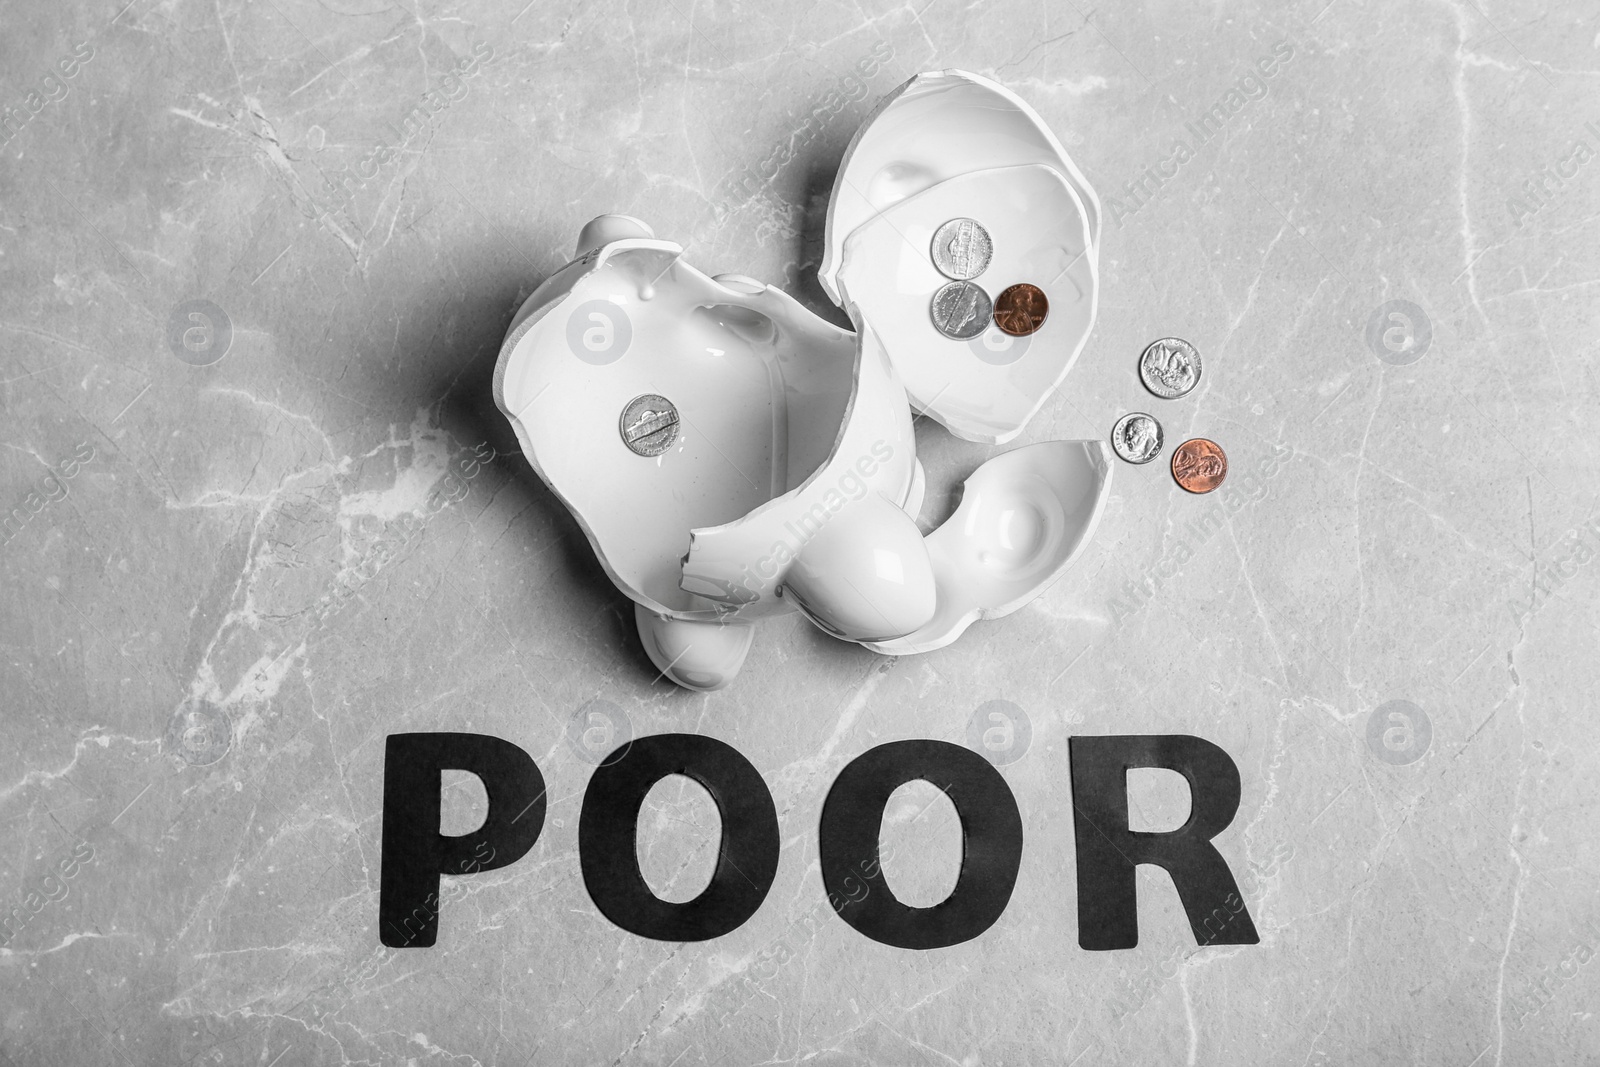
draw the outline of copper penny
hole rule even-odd
[[[1225,479],[1227,471],[1227,457],[1219,445],[1209,439],[1197,438],[1183,442],[1173,453],[1171,463],[1172,476],[1185,491],[1197,494],[1209,493],[1219,487]]]
[[[1048,314],[1048,301],[1043,291],[1037,286],[1026,283],[1019,283],[1006,288],[994,302],[994,318],[997,326],[1004,332],[1012,336],[1026,336],[1038,331]]]

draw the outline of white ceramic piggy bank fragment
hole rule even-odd
[[[832,326],[783,293],[742,275],[704,275],[636,218],[601,215],[581,232],[574,260],[539,287],[514,317],[496,365],[494,393],[535,470],[576,518],[610,579],[632,601],[644,649],[664,675],[687,689],[718,690],[740,671],[758,619],[797,610],[827,633],[889,655],[925,652],[947,645],[975,621],[1016,611],[1057,578],[1091,535],[1106,497],[1111,465],[1103,442],[1045,442],[998,455],[973,473],[956,514],[925,538],[915,524],[924,489],[912,428],[912,404],[968,439],[1000,443],[1015,436],[1065,374],[1094,321],[1099,205],[1081,176],[1032,110],[998,86],[959,71],[915,77],[881,105],[852,143],[830,205],[823,284],[852,317],[855,333]],[[928,297],[940,282],[926,247],[942,221],[957,216],[979,218],[993,238],[992,284],[1034,283],[1049,297],[1050,315],[1027,337],[992,329],[958,342],[929,326]]]

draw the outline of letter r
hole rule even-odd
[[[1231,823],[1241,800],[1241,785],[1237,767],[1224,750],[1209,741],[1189,735],[1074,736],[1069,740],[1076,843],[1080,948],[1093,951],[1132,948],[1138,945],[1135,867],[1143,862],[1163,867],[1171,876],[1199,944],[1257,944],[1259,938],[1227,863],[1211,841]],[[1191,814],[1182,828],[1161,834],[1130,830],[1126,778],[1127,769],[1151,767],[1174,770],[1186,777],[1191,793]],[[1226,904],[1230,894],[1240,898],[1240,911],[1213,937],[1203,927],[1213,910]]]

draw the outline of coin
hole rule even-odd
[[[994,310],[995,323],[1004,332],[1012,336],[1025,336],[1034,333],[1041,327],[1048,313],[1048,301],[1043,291],[1038,287],[1027,283],[1019,283],[1006,288],[995,301]]]
[[[1164,399],[1176,399],[1188,394],[1200,380],[1202,369],[1201,358],[1193,345],[1180,338],[1171,337],[1158,340],[1148,346],[1141,355],[1139,369],[1143,384],[1153,394]]]
[[[956,218],[943,223],[934,234],[931,250],[934,263],[938,270],[949,278],[960,280],[969,280],[983,273],[990,263],[993,249],[991,236],[984,227],[971,218]]]
[[[968,281],[951,281],[935,292],[930,307],[932,322],[941,333],[950,338],[964,340],[977,336],[987,327],[992,308],[990,298],[980,286]]]
[[[624,409],[619,421],[619,429],[623,440],[629,449],[641,456],[652,457],[660,455],[668,450],[677,438],[679,415],[674,405],[664,397],[656,394],[644,394],[629,402]]]
[[[1227,457],[1219,445],[1209,439],[1195,438],[1184,442],[1174,451],[1171,462],[1171,470],[1174,478],[1181,487],[1191,493],[1200,494],[1212,492],[1223,483],[1227,472]]]
[[[1112,432],[1112,446],[1121,459],[1132,464],[1145,464],[1154,459],[1162,449],[1164,437],[1162,427],[1151,415],[1141,412],[1133,412],[1125,415],[1117,421]]]

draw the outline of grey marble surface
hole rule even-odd
[[[1574,1064],[1600,1061],[1594,712],[1600,540],[1596,295],[1600,295],[1600,25],[1593,4],[1562,3],[978,4],[392,3],[388,0],[135,1],[127,6],[9,3],[0,40],[0,402],[5,746],[0,751],[0,906],[16,917],[0,951],[0,1064],[1419,1064]],[[1042,111],[1106,201],[1100,321],[1080,362],[1022,440],[1102,436],[1124,410],[1157,411],[1172,442],[1204,434],[1230,452],[1229,489],[1190,498],[1162,468],[1119,466],[1098,538],[1047,596],[937,653],[895,660],[832,641],[792,616],[763,625],[742,677],[712,696],[654,684],[625,600],[609,585],[576,526],[527,468],[488,393],[496,346],[518,301],[566,258],[581,223],[612,209],[644,217],[703,267],[777,282],[838,321],[814,280],[827,194],[844,145],[876,99],[914,72],[947,66],[996,77]],[[1028,845],[1010,909],[982,938],[945,951],[909,953],[870,942],[828,912],[816,863],[816,823],[829,783],[849,759],[888,739],[967,740],[971,719],[992,700],[1014,707],[1004,774],[1022,809]],[[769,781],[784,837],[777,882],[757,916],[726,938],[685,945],[646,941],[609,925],[583,891],[575,827],[593,756],[568,740],[568,722],[593,699],[611,702],[633,735],[695,730],[732,742]],[[1195,733],[1228,750],[1244,780],[1240,814],[1219,840],[1263,938],[1258,946],[1197,950],[1167,876],[1141,868],[1139,948],[1099,954],[1078,949],[1067,738],[1102,733]],[[549,817],[535,850],[511,868],[463,880],[432,951],[381,949],[376,933],[383,738],[408,729],[492,732],[532,752],[550,787]],[[908,786],[885,815],[889,877],[909,901],[932,904],[948,889],[961,844],[948,800]],[[687,899],[708,876],[718,823],[705,794],[665,783],[647,805],[644,868],[664,895]],[[1185,401],[1153,401],[1135,377],[1140,348],[1171,333],[1196,342],[1207,376]],[[988,453],[921,424],[931,522]],[[1176,777],[1150,771],[1130,785],[1141,826],[1170,829],[1188,808]],[[484,803],[473,778],[454,777],[445,828],[470,830]],[[231,335],[185,317],[191,300],[222,310]],[[1407,300],[1422,354],[1380,307]],[[1188,125],[1220,103],[1222,130],[1201,143]],[[978,739],[1007,744],[988,707]]]

